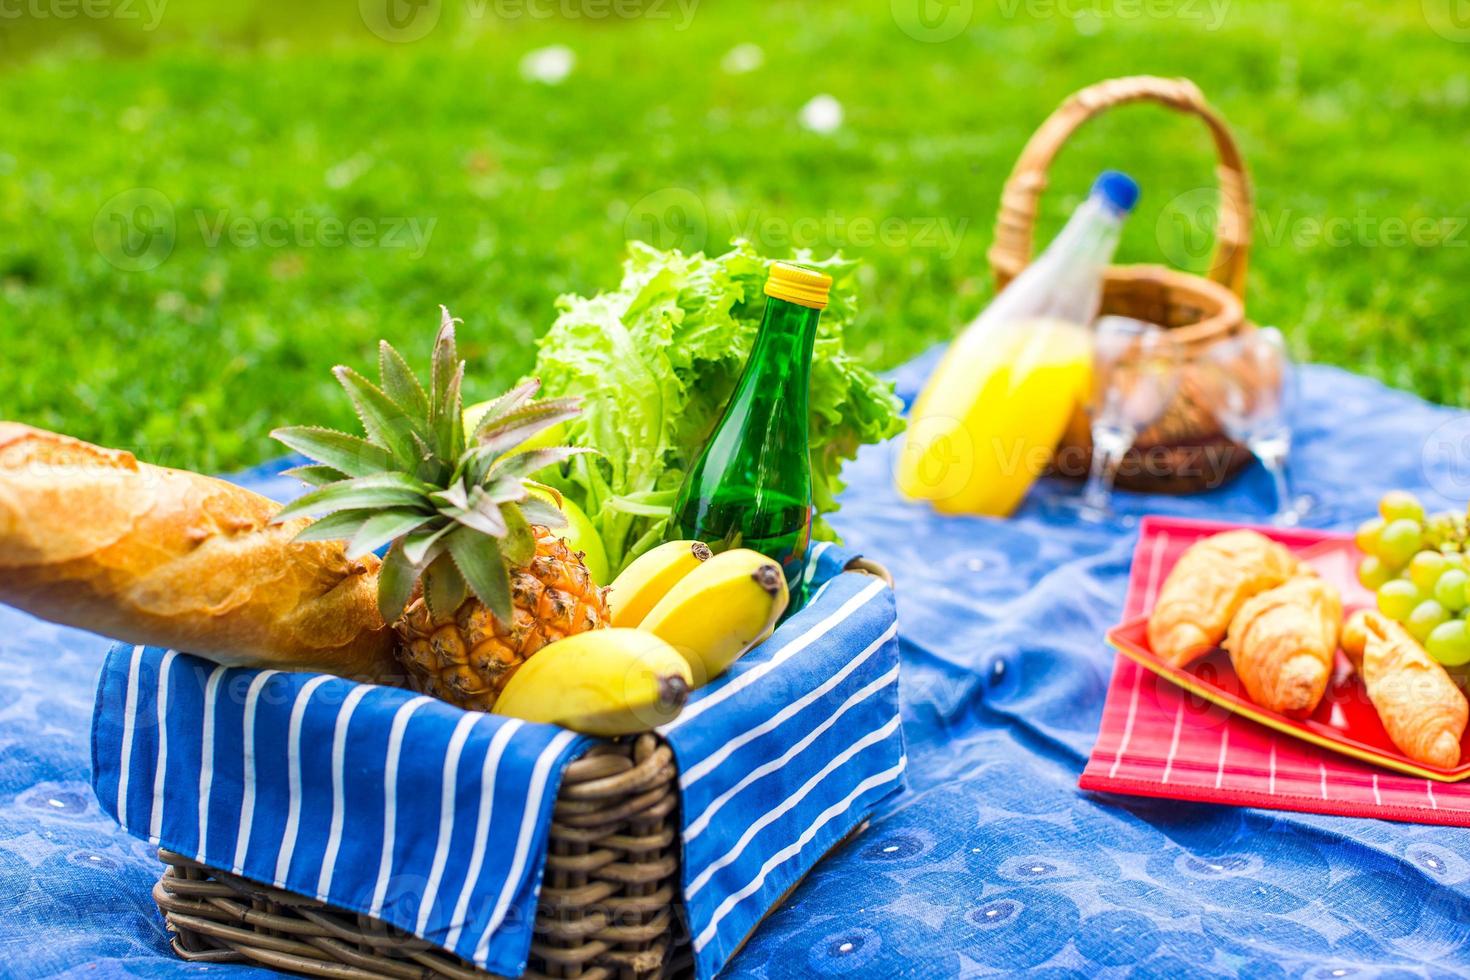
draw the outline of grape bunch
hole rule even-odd
[[[1448,668],[1470,664],[1470,543],[1465,516],[1450,513],[1427,515],[1421,502],[1411,493],[1393,490],[1379,501],[1379,515],[1359,526],[1354,540],[1363,554],[1357,570],[1360,583],[1375,593],[1379,612],[1403,624],[1435,660]]]

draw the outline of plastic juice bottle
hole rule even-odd
[[[1026,268],[952,344],[913,407],[896,474],[899,490],[910,498],[928,500],[940,512],[1002,516],[1010,515],[1045,468],[1078,403],[1087,398],[1091,358],[1090,327],[1099,310],[1104,271],[1117,246],[1123,220],[1137,201],[1137,185],[1123,173],[1107,172],[1098,177],[1089,196],[1037,261]]]
[[[825,308],[832,280],[828,275],[787,263],[773,264],[763,291],[768,298],[756,341],[732,396],[707,445],[686,478],[675,504],[668,534],[671,539],[697,539],[717,550],[738,547],[754,549],[781,564],[796,605],[810,539],[812,516],[812,488],[808,438],[810,367],[820,313]]]

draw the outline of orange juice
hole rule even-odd
[[[909,498],[928,500],[940,512],[1006,516],[1016,508],[1033,482],[1044,470],[1079,402],[1086,398],[1091,372],[1091,338],[1087,328],[1063,319],[1017,319],[980,337],[961,336],[947,353],[911,412],[909,429],[897,467],[898,488]]]

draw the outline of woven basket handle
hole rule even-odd
[[[1048,168],[1065,141],[1087,120],[1113,107],[1136,102],[1153,102],[1200,117],[1210,129],[1219,159],[1216,171],[1220,189],[1220,204],[1215,246],[1207,275],[1243,298],[1252,213],[1248,177],[1237,146],[1223,119],[1210,107],[1194,83],[1186,79],[1136,76],[1106,80],[1069,96],[1031,137],[1004,187],[994,241],[987,254],[999,286],[1004,286],[1029,263],[1040,196],[1046,185]]]

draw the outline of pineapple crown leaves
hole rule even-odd
[[[297,535],[296,541],[346,540],[348,557],[360,557],[390,544],[379,577],[379,608],[386,621],[398,619],[419,581],[434,620],[446,620],[471,593],[506,623],[511,615],[509,567],[525,565],[535,556],[534,524],[560,528],[567,523],[557,506],[531,496],[529,475],[589,450],[573,447],[522,449],[524,442],[581,411],[575,398],[535,400],[541,384],[535,378],[520,383],[492,402],[471,434],[465,431],[461,389],[465,365],[456,352],[455,320],[443,306],[427,389],[392,345],[380,342],[377,385],[345,365],[332,371],[351,401],[364,430],[363,437],[312,426],[285,427],[271,433],[276,440],[313,461],[289,472],[315,488],[282,509],[273,520],[277,523],[302,515],[320,515]]]

